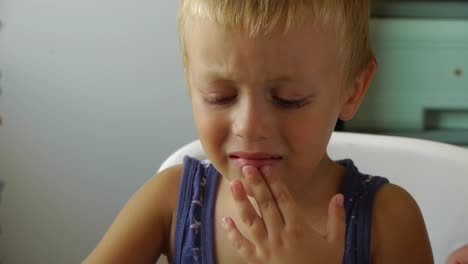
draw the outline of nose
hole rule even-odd
[[[252,98],[245,100],[238,105],[237,111],[234,111],[233,116],[232,128],[234,135],[247,141],[259,141],[271,138],[273,132],[274,120],[274,114],[272,109],[268,106],[268,102],[263,102],[266,100],[253,100]]]

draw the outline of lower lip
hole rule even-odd
[[[259,168],[267,166],[271,166],[279,162],[282,159],[251,159],[239,158],[231,157],[230,160],[237,166],[241,168],[245,166],[253,166]]]

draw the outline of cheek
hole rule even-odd
[[[229,132],[229,122],[227,117],[226,119],[226,114],[216,110],[210,109],[210,106],[208,106],[202,102],[193,100],[193,107],[192,107],[196,129],[197,129],[198,135],[205,148],[208,153],[207,154],[212,152],[223,145],[223,142]]]
[[[238,171],[229,171],[228,162],[226,154],[226,148],[230,133],[229,113],[211,109],[211,107],[201,102],[199,103],[193,102],[193,111],[196,129],[200,140],[207,157],[220,173],[230,181],[241,176]]]
[[[283,132],[288,134],[284,137],[286,137],[290,146],[295,152],[303,154],[304,156],[308,156],[316,152],[317,155],[325,151],[329,138],[335,126],[338,114],[333,109],[321,109],[321,112],[317,109],[285,120],[284,127],[290,127]]]

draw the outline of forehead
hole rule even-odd
[[[266,35],[251,36],[240,28],[230,28],[219,24],[208,19],[196,18],[190,18],[185,25],[185,41],[189,72],[195,76],[212,77],[219,75],[229,75],[240,78],[278,78],[279,75],[284,76],[302,77],[311,76],[320,76],[324,77],[330,74],[337,74],[338,64],[337,36],[333,28],[320,27],[312,24],[306,24],[286,32],[276,32]]]

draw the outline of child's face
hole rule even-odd
[[[251,38],[240,30],[230,30],[213,22],[200,19],[191,19],[185,29],[188,61],[187,72],[192,100],[195,123],[200,138],[208,157],[221,174],[230,180],[240,178],[242,166],[247,164],[259,167],[269,165],[279,171],[286,183],[301,182],[300,178],[306,178],[326,170],[324,156],[329,139],[346,98],[346,90],[341,82],[337,52],[336,36],[332,30],[322,31],[312,26],[305,26],[285,35],[277,34],[267,37],[260,36]],[[261,162],[252,158],[264,158]]]

